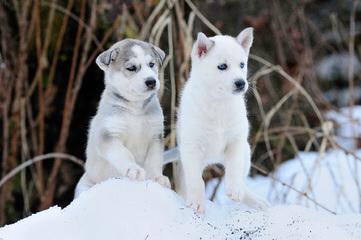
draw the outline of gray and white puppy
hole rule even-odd
[[[85,173],[78,182],[75,192],[75,197],[78,197],[80,193],[94,185],[110,178],[123,177],[140,180],[148,179],[153,180],[166,187],[170,188],[169,179],[162,174],[163,156],[163,114],[157,96],[160,85],[158,77],[158,62],[162,63],[166,54],[160,49],[152,44],[137,40],[126,39],[116,43],[108,50],[99,55],[96,60],[97,65],[105,72],[105,89],[101,97],[97,112],[90,125],[86,153]]]

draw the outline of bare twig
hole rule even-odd
[[[69,17],[69,14],[65,14],[63,19],[61,27],[59,32],[59,36],[57,41],[56,43],[55,52],[53,56],[52,63],[50,70],[47,89],[46,90],[45,94],[46,98],[49,98],[51,94],[52,89],[52,85],[55,73],[56,68],[58,61],[59,55],[63,41],[65,32]],[[68,3],[67,7],[66,12],[69,12],[73,5],[73,0],[69,0]]]
[[[37,71],[38,79],[38,102],[39,106],[38,115],[39,129],[38,133],[39,137],[39,143],[38,154],[44,154],[45,136],[45,106],[43,86],[43,64],[42,55],[43,57],[42,51],[40,18],[39,1],[35,0],[34,3],[34,11],[36,26],[36,46],[38,62],[38,67]],[[43,170],[41,162],[36,164],[36,168],[39,182],[38,185],[39,194],[42,195],[44,190],[43,185]]]
[[[22,162],[22,164],[29,155],[29,151],[26,139],[26,125],[25,120],[26,116],[25,111],[26,113],[25,107],[26,109],[25,100],[21,98],[21,110],[20,115],[21,141],[22,151],[21,149]],[[27,193],[26,182],[26,171],[21,170],[21,186],[23,197],[25,213],[30,214],[30,206],[29,197]]]
[[[355,103],[354,88],[354,58],[355,36],[355,13],[360,1],[358,0],[354,0],[350,16],[350,35],[348,47],[349,49],[348,72],[349,92],[350,96],[350,100],[349,104],[350,109],[351,127],[352,135],[354,140],[353,143],[353,148],[354,152],[356,151],[357,147],[357,142],[355,136],[355,125],[353,120],[354,118],[354,107]],[[355,179],[358,184],[359,181],[358,174],[358,165],[355,159],[355,163],[354,174],[355,172],[356,179]],[[361,189],[359,184],[358,186],[358,190],[360,198],[361,198]],[[359,207],[361,210],[361,200],[360,203]]]
[[[216,34],[219,35],[221,35],[221,33],[218,28],[217,28],[206,18],[203,15],[192,2],[193,1],[187,0],[184,1],[187,3],[187,4],[198,17],[204,24]]]
[[[63,153],[49,153],[47,154],[41,155],[28,160],[23,163],[15,168],[2,178],[0,182],[0,188],[10,179],[13,177],[22,170],[29,166],[33,165],[37,162],[49,159],[56,159],[54,158],[60,159],[64,159],[73,162],[82,167],[84,167],[84,165],[83,160],[81,160],[71,155]]]
[[[69,8],[66,9],[57,4],[53,3],[45,2],[41,2],[41,5],[49,6],[58,10],[59,11],[65,13],[63,14],[69,17],[69,16],[74,20],[80,25],[87,30],[91,30],[92,31],[91,27],[87,24],[85,22],[82,18],[77,16],[71,12]],[[97,45],[99,45],[99,40],[98,40],[96,35],[92,34],[90,37],[94,42]],[[71,3],[70,5],[68,1],[68,6],[71,5],[73,4]],[[73,0],[68,0],[71,1],[73,2]]]
[[[336,213],[322,205],[310,197],[309,197],[307,193],[303,192],[300,191],[293,187],[294,186],[289,185],[281,180],[275,177],[266,171],[259,167],[253,164],[252,163],[252,167],[263,174],[264,174],[276,181],[280,183],[284,186],[289,187],[287,188],[291,189],[301,195],[305,197],[309,200],[311,201],[318,206],[329,212],[333,214],[337,214]]]
[[[161,0],[148,18],[143,27],[139,35],[139,39],[141,40],[145,40],[148,34],[152,24],[157,15],[160,13],[166,2],[166,0]]]
[[[353,117],[353,110],[355,102],[354,91],[354,57],[355,37],[355,15],[356,9],[359,3],[359,0],[354,0],[353,5],[350,16],[350,35],[348,45],[349,50],[348,61],[348,78],[349,86],[350,101],[349,103],[351,120]],[[352,133],[355,133],[354,124],[352,120]],[[354,147],[353,145],[354,150],[356,150],[356,143],[354,143]]]
[[[85,69],[88,69],[100,50],[102,50],[104,45],[108,40],[113,32],[116,30],[119,25],[120,21],[120,17],[118,17],[113,23],[113,24],[109,30],[106,33],[101,41],[98,45],[96,49],[88,59],[86,63],[85,64]],[[126,18],[122,18],[122,23],[126,21]],[[124,10],[122,11],[126,12],[125,7],[124,5]]]
[[[315,103],[312,98],[304,88],[296,81],[284,71],[281,67],[277,66],[274,65],[264,59],[261,58],[252,54],[250,54],[250,58],[251,58],[259,62],[272,69],[276,72],[278,73],[293,84],[302,95],[306,97],[312,108],[315,112],[317,116],[321,123],[323,123],[324,122],[323,117],[319,109]]]

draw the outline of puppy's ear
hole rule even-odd
[[[196,44],[198,56],[200,57],[204,54],[208,52],[214,45],[214,41],[213,41],[206,37],[206,35],[201,32],[199,32],[197,36],[197,39]]]
[[[253,29],[254,28],[250,27],[245,29],[236,37],[237,42],[243,47],[247,55],[249,55],[250,49],[252,45],[253,41]]]
[[[161,64],[162,66],[165,58],[165,54],[164,51],[157,47],[153,45],[152,44],[152,48],[157,57],[158,57]]]
[[[116,60],[118,53],[119,49],[117,48],[113,49],[110,49],[104,52],[97,57],[96,62],[100,69],[104,70],[103,71],[107,70],[111,62]]]

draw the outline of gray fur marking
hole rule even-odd
[[[113,137],[112,137],[110,132],[106,130],[104,130],[102,131],[100,136],[102,141],[106,143],[108,143],[112,141]]]
[[[128,102],[130,101],[118,93],[114,91],[113,94],[114,97],[115,95],[116,99],[121,100],[127,102]]]
[[[152,99],[155,95],[155,93],[154,93],[150,95],[150,97],[145,100],[143,104],[143,109],[147,107],[147,106],[151,101]]]
[[[156,61],[157,58],[162,65],[164,57],[161,55],[165,53],[159,53],[156,48],[156,47],[149,43],[148,43],[133,39],[124,39],[121,43],[121,45],[116,47],[118,55],[115,66],[116,68],[120,68],[122,64],[126,63],[130,59],[134,57],[136,57],[133,52],[132,49],[134,46],[138,46],[142,48],[144,52],[152,56]],[[159,51],[161,51],[160,48]]]

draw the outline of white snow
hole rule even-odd
[[[359,214],[353,214],[336,216],[328,213],[322,213],[297,206],[276,206],[265,212],[261,212],[250,209],[242,204],[234,204],[226,206],[220,206],[208,201],[206,205],[207,213],[205,217],[197,215],[185,206],[184,200],[171,190],[162,187],[158,184],[150,181],[141,182],[124,179],[111,179],[95,186],[83,194],[66,208],[53,207],[24,219],[14,224],[6,226],[0,229],[0,238],[4,240],[23,239],[31,240],[54,239],[80,240],[103,239],[139,239],[143,240],[164,239],[279,239],[361,239],[361,218]]]

